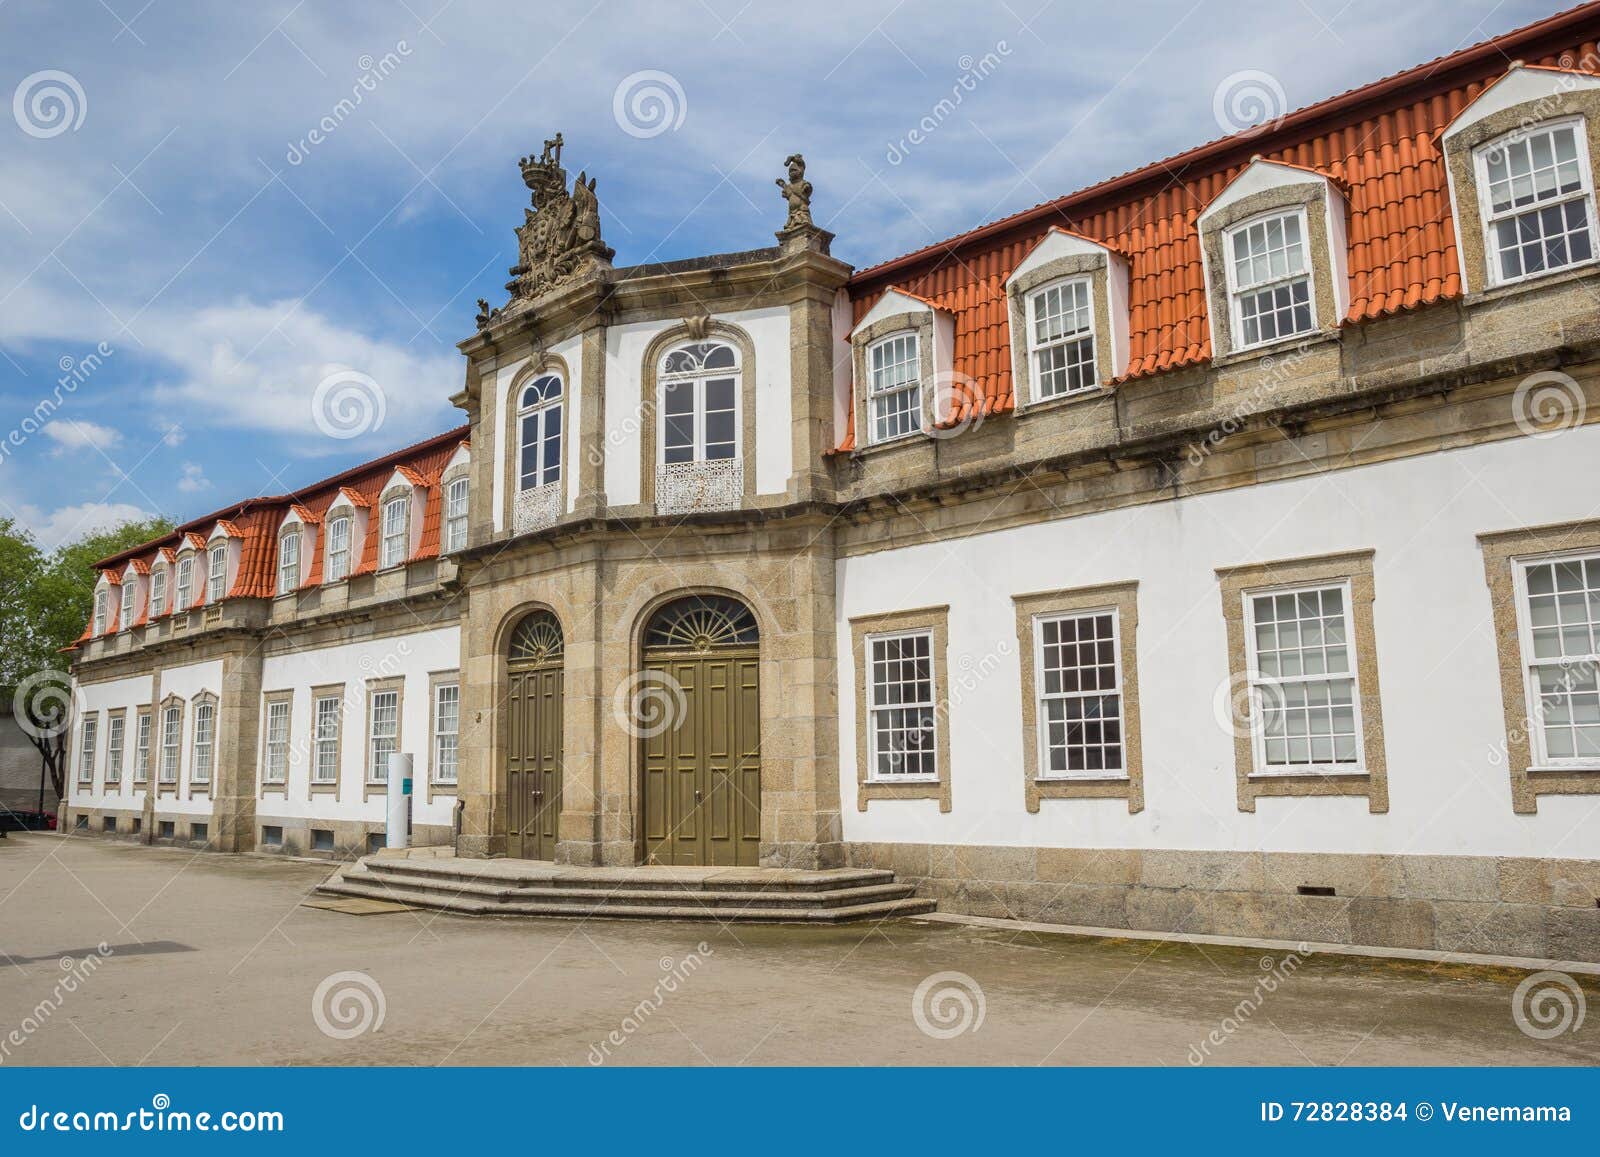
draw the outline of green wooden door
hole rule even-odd
[[[506,791],[507,795],[507,854],[518,859],[554,860],[562,801],[563,709],[563,647],[559,626],[549,612],[535,612],[522,622],[513,636],[508,666]]]

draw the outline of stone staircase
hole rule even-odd
[[[459,859],[451,855],[408,856],[399,852],[371,855],[341,869],[318,888],[319,895],[385,901],[467,915],[708,920],[723,922],[784,922],[828,924],[915,915],[933,911],[937,902],[915,897],[913,885],[896,882],[893,871],[861,869],[798,870],[794,869],[672,867],[582,868],[528,861]]]

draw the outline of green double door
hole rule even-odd
[[[668,865],[756,866],[759,860],[761,779],[758,656],[754,650],[716,650],[695,654],[645,653],[645,678],[653,684],[661,714],[640,721],[643,771],[643,850],[645,862]]]
[[[554,860],[562,799],[562,710],[563,676],[559,664],[510,668],[507,707],[509,730],[507,751],[508,835],[507,855],[515,858]]]

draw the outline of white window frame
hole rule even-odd
[[[86,716],[82,722],[81,729],[77,781],[80,786],[92,786],[95,776],[98,740],[98,714],[91,714]]]
[[[1122,656],[1122,626],[1118,607],[1111,605],[1085,610],[1042,612],[1032,617],[1034,651],[1035,731],[1037,779],[1041,781],[1129,780],[1126,710]],[[1121,759],[1119,768],[1056,772],[1051,771],[1046,704],[1050,700],[1080,699],[1115,695],[1118,700],[1117,722],[1120,738]],[[1046,623],[1092,619],[1109,616],[1112,624],[1111,640],[1114,668],[1114,687],[1110,690],[1047,693],[1044,629]]]
[[[193,721],[191,763],[189,780],[191,784],[208,786],[212,780],[216,733],[216,702],[206,697],[192,704],[192,715]],[[205,727],[202,731],[202,712],[204,712]]]
[[[879,631],[864,636],[862,661],[865,665],[864,691],[867,697],[866,715],[868,758],[868,783],[939,783],[944,770],[939,764],[939,693],[934,634],[932,628],[920,627],[908,629]],[[914,637],[927,639],[930,699],[926,702],[878,704],[873,657],[874,643]],[[909,709],[925,708],[932,712],[933,725],[927,750],[935,770],[931,773],[881,773],[879,769],[879,755],[875,717],[879,711]]]
[[[135,785],[147,783],[149,776],[149,762],[154,720],[153,713],[147,710],[137,712],[136,728],[135,765],[133,769],[132,781]]]
[[[1304,339],[1317,332],[1318,305],[1313,246],[1305,206],[1276,208],[1254,215],[1223,230],[1222,259],[1228,296],[1228,308],[1234,351],[1263,349],[1283,343]],[[1238,284],[1234,255],[1234,237],[1254,226],[1263,225],[1274,218],[1297,218],[1304,261],[1303,270],[1243,287]],[[1309,325],[1306,329],[1251,343],[1245,340],[1241,297],[1281,285],[1287,285],[1302,277],[1307,281],[1307,304]]]
[[[400,751],[401,720],[400,715],[400,689],[390,688],[368,692],[368,749],[366,755],[366,782],[370,784],[383,784],[387,782],[387,755]],[[379,698],[388,697],[394,699],[394,712],[393,731],[391,735],[379,735],[377,713]],[[391,740],[380,767],[377,753],[380,740]]]
[[[191,609],[193,596],[193,568],[194,558],[192,554],[180,559],[177,564],[177,576],[174,592],[174,613],[182,612]]]
[[[380,520],[379,569],[388,569],[404,565],[409,553],[409,522],[411,499],[410,495],[402,495],[382,503],[379,514]],[[390,510],[399,510],[398,526],[390,528]]]
[[[1549,120],[1519,127],[1479,146],[1473,152],[1473,163],[1489,286],[1510,285],[1586,267],[1600,261],[1600,222],[1597,218],[1593,170],[1590,165],[1585,118],[1580,115]],[[1518,208],[1514,207],[1496,216],[1492,205],[1488,164],[1490,155],[1516,139],[1552,132],[1563,127],[1573,127],[1576,154],[1582,186],[1579,192]],[[1572,201],[1582,202],[1587,216],[1591,255],[1585,260],[1508,277],[1503,274],[1500,251],[1494,235],[1497,222]]]
[[[300,585],[300,566],[302,535],[298,528],[284,533],[279,540],[279,559],[277,593],[281,596],[295,593]]]
[[[226,540],[207,549],[207,569],[206,600],[207,604],[215,604],[223,600],[226,596],[228,558],[228,546]]]
[[[922,335],[914,329],[896,331],[870,343],[865,352],[865,371],[868,379],[866,413],[868,445],[886,444],[925,433],[923,412],[924,408],[921,351]],[[917,369],[917,375],[913,383],[897,385],[887,389],[879,389],[873,361],[878,350],[900,341],[909,341],[911,345],[911,362]],[[906,431],[881,438],[877,436],[878,424],[876,410],[890,398],[909,392],[914,396],[911,412],[917,417],[914,426]]]
[[[124,579],[121,593],[119,630],[127,630],[132,627],[135,617],[137,597],[135,579],[130,575]]]
[[[326,547],[327,553],[324,569],[324,582],[335,582],[347,579],[350,573],[350,560],[353,549],[354,520],[352,516],[342,515],[328,521],[326,527]],[[341,548],[339,529],[343,527]]]
[[[93,634],[97,637],[104,635],[108,627],[109,604],[109,588],[104,587],[96,592],[95,601]]]
[[[270,700],[266,705],[264,728],[264,743],[262,783],[275,786],[286,784],[288,779],[290,740],[290,730],[292,703],[288,698]],[[281,736],[274,737],[274,723],[281,720]]]
[[[161,758],[158,774],[158,786],[165,787],[177,785],[181,771],[182,716],[182,705],[171,704],[162,708]]]
[[[452,480],[446,485],[445,500],[445,553],[456,553],[467,546],[470,491],[470,479],[463,476]]]
[[[1512,562],[1518,632],[1518,643],[1525,697],[1526,727],[1530,746],[1531,770],[1600,771],[1600,759],[1591,757],[1552,758],[1548,754],[1537,673],[1540,666],[1570,667],[1585,661],[1600,667],[1600,652],[1584,656],[1565,656],[1555,659],[1536,659],[1534,652],[1527,572],[1530,567],[1579,560],[1600,559],[1600,551],[1589,549],[1515,557]]]
[[[121,784],[125,748],[126,715],[123,713],[108,715],[107,754],[104,776],[104,782],[107,787]]]
[[[561,374],[541,372],[518,387],[515,432],[515,460],[514,467],[518,493],[560,482],[563,473],[567,415],[565,411],[567,383]],[[545,398],[528,405],[522,403],[531,386],[547,378],[556,379],[560,392],[553,398]],[[557,458],[554,467],[546,465],[544,447],[550,436],[549,426],[552,414],[557,416]],[[530,442],[525,433],[526,421],[531,418],[534,422],[535,467],[530,478],[524,467],[524,458]]]
[[[314,697],[312,708],[313,740],[313,756],[310,774],[312,784],[332,784],[338,782],[340,770],[340,734],[342,726],[343,699],[339,696],[325,696]],[[329,756],[331,774],[324,774],[324,754]],[[323,705],[333,703],[332,711],[324,714]],[[331,722],[331,730],[324,730],[324,722]]]
[[[153,618],[164,613],[166,609],[166,586],[167,572],[166,567],[153,570],[151,575],[150,616]]]
[[[459,782],[459,762],[460,712],[461,706],[460,683],[456,681],[436,683],[433,690],[433,749],[430,770],[433,783],[454,786]],[[446,691],[454,694],[455,726],[447,731],[441,725],[441,712]],[[443,742],[447,738],[452,741],[451,754],[451,774],[447,777],[441,774]]]
[[[712,463],[739,463],[743,461],[743,402],[741,385],[744,371],[742,354],[737,345],[730,341],[709,337],[698,342],[680,343],[663,355],[658,376],[657,456],[659,465],[698,465]],[[732,380],[732,399],[733,453],[729,457],[710,459],[707,453],[707,436],[708,416],[707,391],[710,381]],[[666,394],[669,388],[686,386],[691,388],[691,414],[693,429],[689,461],[682,463],[667,463]],[[699,345],[713,345],[729,349],[734,359],[731,367],[706,368],[670,373],[664,368],[674,353]]]
[[[1091,276],[1074,275],[1051,280],[1027,293],[1027,337],[1029,381],[1033,383],[1034,402],[1085,394],[1099,388],[1098,345],[1095,330],[1094,284]],[[1080,288],[1083,292],[1087,323],[1086,327],[1041,343],[1038,339],[1039,310],[1043,296],[1054,290],[1077,292]],[[1039,355],[1048,350],[1077,344],[1087,340],[1089,347],[1087,368],[1090,379],[1087,385],[1048,393],[1043,388],[1044,376],[1040,366]]]
[[[1358,646],[1351,583],[1347,578],[1249,589],[1241,592],[1246,651],[1246,671],[1252,751],[1252,776],[1263,778],[1309,776],[1338,777],[1368,775]],[[1260,690],[1263,685],[1328,681],[1346,678],[1351,681],[1356,759],[1354,763],[1302,764],[1276,767],[1267,764],[1265,749],[1264,704]],[[1335,590],[1340,590],[1345,629],[1345,644],[1349,669],[1347,673],[1265,677],[1259,672],[1253,599],[1262,597]]]

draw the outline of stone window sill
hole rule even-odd
[[[1072,407],[1109,398],[1114,394],[1115,387],[1098,385],[1091,388],[1029,402],[1025,405],[1017,407],[1014,412],[1020,417]]]
[[[1214,368],[1232,367],[1270,356],[1279,356],[1301,345],[1309,349],[1314,346],[1337,345],[1340,340],[1339,330],[1315,330],[1270,342],[1212,357],[1211,364]]]

